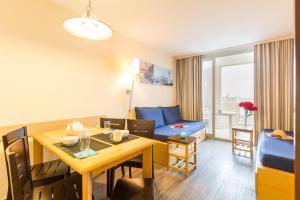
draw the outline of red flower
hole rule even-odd
[[[247,110],[252,111],[257,111],[257,107],[251,102],[242,102],[238,105],[241,107]]]
[[[248,110],[253,111],[257,111],[257,107],[255,106],[252,107]]]
[[[253,107],[254,106],[252,102],[242,102],[238,105],[241,107],[248,109]]]

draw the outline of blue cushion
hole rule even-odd
[[[171,125],[169,124],[173,124],[177,122],[181,121],[181,117],[180,112],[178,104],[177,106],[167,107],[161,107],[165,123],[166,124]]]
[[[138,119],[151,120],[155,120],[155,128],[159,128],[160,127],[165,126],[165,125],[161,108],[155,107],[137,107],[135,108],[136,114],[136,118]]]
[[[295,159],[294,144],[293,140],[289,141],[290,140],[283,140],[270,137],[266,135],[268,132],[272,132],[274,130],[269,129],[265,129],[260,133],[259,148],[259,153],[261,164],[267,167],[268,167],[285,171],[293,173],[294,171],[294,161]],[[293,132],[286,132],[288,135],[293,136]]]
[[[176,123],[184,124],[185,127],[183,128],[171,128],[171,126],[170,125],[158,128],[155,129],[154,139],[159,140],[163,142],[166,142],[167,138],[175,135],[184,132],[188,135],[191,135],[205,128],[205,123],[201,122],[191,121],[180,121]]]

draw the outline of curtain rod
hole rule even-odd
[[[283,37],[279,38],[276,38],[272,39],[259,42],[256,43],[256,45],[268,43],[272,42],[285,40],[290,39],[294,39],[294,35],[291,35]]]
[[[225,48],[216,50],[209,51],[198,53],[182,56],[175,57],[176,61],[177,59],[181,59],[195,56],[200,56],[210,54],[218,53],[226,51],[232,51],[241,49],[245,48],[249,48],[253,45],[251,44],[244,44],[246,45],[241,45],[230,47]]]
[[[181,59],[196,56],[198,56],[210,54],[215,54],[220,53],[226,51],[232,51],[244,48],[249,48],[256,45],[268,43],[278,41],[289,39],[293,39],[294,37],[295,36],[290,34],[289,36],[288,36],[267,40],[251,43],[246,44],[237,46],[230,47],[221,49],[215,50],[199,53],[192,54],[183,56],[174,57],[177,61],[177,59]]]

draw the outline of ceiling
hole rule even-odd
[[[210,51],[220,49],[262,41],[293,34],[293,0],[93,0],[94,12],[98,18],[111,26],[114,30],[135,40],[150,46],[164,50],[173,56],[179,56]],[[52,0],[80,14],[84,11],[88,0]]]

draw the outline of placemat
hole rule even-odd
[[[66,146],[62,144],[62,142],[57,143],[53,144],[55,146],[62,150],[66,153],[73,157],[76,157],[72,154],[79,152],[80,152],[80,140],[76,145],[72,146]],[[106,144],[102,142],[95,140],[91,138],[90,139],[90,149],[97,151],[110,147],[111,145]]]
[[[131,135],[130,133],[127,137],[123,137],[122,141],[118,142],[119,143],[113,142],[110,138],[110,134],[109,134],[99,133],[101,134],[97,134],[90,137],[100,140],[101,140],[110,144],[119,144],[123,143],[139,138],[139,136]]]

